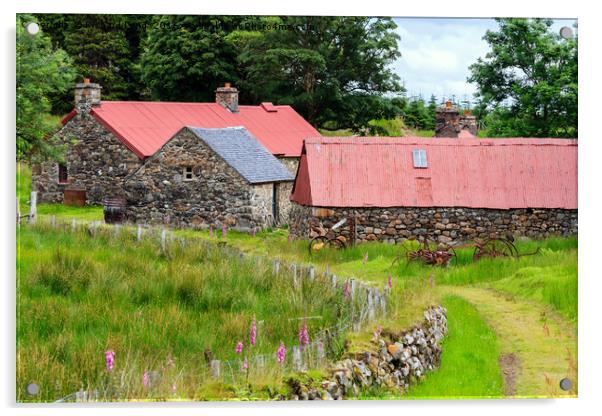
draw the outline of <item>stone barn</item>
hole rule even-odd
[[[398,243],[408,239],[429,239],[443,243],[469,240],[510,232],[517,236],[540,237],[577,234],[577,139],[480,139],[357,137],[330,138],[324,137],[305,140],[291,198],[293,202],[290,231],[296,238],[306,238],[327,232],[332,225],[344,218],[354,218],[356,227],[346,225],[336,230],[336,235],[361,242],[372,241]]]
[[[141,166],[125,179],[124,189],[127,196],[127,219],[134,222],[169,223],[179,226],[202,226],[222,224],[240,229],[262,228],[273,223],[274,219],[279,217],[278,210],[281,205],[278,192],[280,183],[292,183],[294,178],[290,171],[243,127],[209,129],[184,127]],[[289,198],[287,193],[282,198]]]
[[[63,126],[53,138],[65,148],[64,162],[43,162],[32,165],[32,189],[38,192],[38,202],[63,203],[67,194],[78,193],[87,204],[102,204],[105,198],[124,196],[124,182],[149,160],[179,131],[187,125],[202,128],[223,128],[241,126],[294,175],[300,155],[303,139],[320,134],[290,106],[265,103],[258,105],[238,105],[238,90],[228,84],[216,89],[216,101],[211,103],[132,102],[102,101],[101,96],[101,86],[86,80],[75,87],[75,107],[62,121]],[[291,203],[286,195],[291,193],[292,181],[275,182],[281,204],[277,211],[279,217],[273,220],[277,223],[287,223]]]

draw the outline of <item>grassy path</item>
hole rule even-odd
[[[502,357],[506,357],[501,364],[507,372],[506,376],[515,380],[511,389],[516,397],[569,397],[577,395],[577,358],[576,327],[549,308],[535,302],[522,300],[491,290],[469,287],[444,287],[446,292],[462,297],[472,304],[496,333],[500,342]],[[559,382],[564,377],[570,378],[573,383],[573,389],[567,392],[560,389]],[[507,359],[510,355],[514,359]]]

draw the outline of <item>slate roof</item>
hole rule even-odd
[[[203,141],[249,182],[254,184],[259,183],[286,181],[294,180],[293,176],[276,157],[275,157],[252,135],[243,126],[238,127],[218,128],[207,128],[189,127],[187,128]]]

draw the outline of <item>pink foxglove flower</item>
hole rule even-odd
[[[175,395],[177,388],[175,381],[172,385],[172,391]]]
[[[350,293],[349,283],[347,280],[344,285],[343,292],[344,297],[349,297]]]
[[[113,350],[107,350],[105,353],[105,358],[107,371],[112,371],[114,366],[114,362],[115,354]]]
[[[227,236],[227,226],[224,224],[222,227],[222,238],[226,238]]]
[[[250,333],[250,345],[253,346],[256,344],[257,329],[256,325],[256,321],[255,317],[254,317],[251,324]]]
[[[308,330],[307,323],[305,320],[299,332],[299,336],[300,344],[302,349],[308,345],[309,343],[309,335]]]
[[[387,281],[389,289],[391,289],[393,284],[392,279],[392,277],[390,273],[388,275],[388,283]]]
[[[362,262],[364,265],[367,264],[368,260],[368,252],[366,252],[363,258],[363,261]]]
[[[149,379],[149,374],[145,369],[143,376],[143,384],[146,389],[149,385],[150,380]]]
[[[213,238],[214,236],[214,234],[213,225],[210,225],[209,232],[210,237]]]
[[[247,358],[245,358],[242,364],[241,368],[241,372],[245,372],[248,368],[248,362]]]
[[[243,345],[242,341],[239,341],[236,346],[236,352],[237,354],[241,354],[243,350],[244,345]]]
[[[279,347],[277,351],[277,361],[282,364],[285,360],[286,354],[286,349],[284,343],[281,342]]]

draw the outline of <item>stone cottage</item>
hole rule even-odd
[[[331,138],[324,137],[305,140],[291,198],[293,202],[290,231],[295,237],[306,238],[325,233],[342,218],[351,218],[356,222],[353,228],[350,221],[333,234],[360,242],[375,241],[398,243],[408,239],[428,239],[444,243],[469,240],[511,232],[518,236],[542,237],[577,233],[577,140],[563,139],[439,139],[411,137],[395,138],[375,137]]]
[[[178,132],[185,126],[194,126],[200,128],[224,128],[241,126],[294,175],[296,170],[304,138],[316,136],[320,134],[290,106],[265,103],[258,105],[238,105],[238,90],[228,84],[216,90],[215,103],[141,102],[101,101],[101,86],[86,80],[75,87],[75,107],[62,121],[63,126],[54,138],[65,147],[64,163],[44,162],[32,166],[32,189],[37,191],[39,202],[63,203],[66,193],[81,193],[87,204],[101,204],[105,198],[125,195],[124,182],[136,172]],[[279,217],[274,219],[274,223],[287,223],[291,203],[285,195],[291,194],[292,182],[280,180],[272,190],[281,204],[276,211]]]
[[[274,223],[273,219],[279,217],[278,184],[283,183],[292,183],[293,175],[243,127],[209,129],[185,127],[176,134],[140,167],[125,179],[124,187],[127,198],[127,218],[134,222],[169,223],[181,226],[202,226],[210,224],[225,224],[231,227],[248,230]]]

